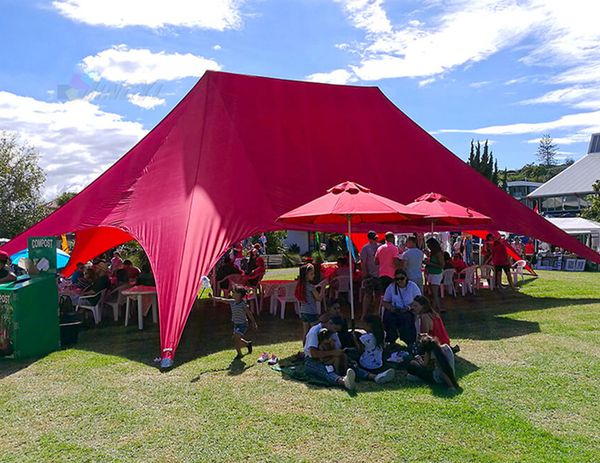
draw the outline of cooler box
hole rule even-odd
[[[30,279],[29,277],[21,278],[14,282],[0,285],[0,357],[9,357],[17,359],[30,357],[41,356],[56,350],[60,348],[59,315],[57,285],[55,275],[41,275]]]

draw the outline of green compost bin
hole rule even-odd
[[[18,359],[32,357],[41,356],[56,350],[60,348],[60,340],[58,299],[56,277],[52,275],[40,275],[32,278],[20,278],[14,282],[0,285],[0,357],[6,357]]]

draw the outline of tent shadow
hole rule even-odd
[[[521,336],[541,331],[537,322],[511,319],[507,314],[532,310],[540,310],[577,305],[596,304],[599,300],[590,298],[552,298],[534,297],[508,290],[494,293],[482,289],[476,296],[460,297],[447,297],[442,300],[448,311],[442,316],[452,339],[497,340]],[[115,324],[106,317],[100,326],[81,331],[79,343],[73,348],[125,358],[132,361],[154,366],[154,359],[159,356],[159,327],[146,318],[145,329],[140,332],[134,324],[124,328],[122,320]],[[229,350],[234,355],[231,337],[231,325],[228,307],[223,304],[212,305],[208,300],[197,301],[191,312],[177,352],[175,368],[209,355]],[[249,336],[254,342],[258,354],[262,347],[296,341],[301,350],[302,325],[291,309],[284,321],[263,311],[258,319],[259,329],[250,331]],[[37,360],[17,361],[0,359],[0,379],[27,367]],[[223,369],[233,374],[240,370],[238,365],[233,365],[231,369]]]

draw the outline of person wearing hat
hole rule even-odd
[[[16,276],[11,270],[9,266],[10,262],[10,257],[5,251],[0,251],[0,284],[4,283],[8,283],[16,280]]]
[[[363,297],[362,304],[362,319],[368,314],[377,295],[381,293],[381,287],[379,279],[379,266],[375,259],[376,254],[379,247],[377,234],[374,230],[367,233],[368,243],[360,250],[361,273],[363,277],[362,286]]]

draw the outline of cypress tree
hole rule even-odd
[[[470,146],[470,151],[468,163],[472,168],[474,164],[474,142],[472,138]]]
[[[492,176],[492,182],[496,185],[498,185],[498,179],[499,181],[498,174],[498,164],[496,159],[494,163],[494,168]]]
[[[475,147],[474,165],[472,167],[479,172],[481,172],[481,149],[480,142],[478,141]]]

